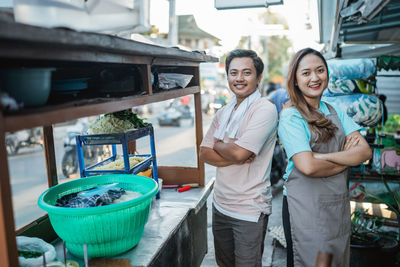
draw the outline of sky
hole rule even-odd
[[[183,15],[193,14],[199,27],[220,39],[222,46],[221,50],[225,52],[234,49],[242,36],[253,36],[261,34],[269,31],[258,21],[258,14],[265,12],[267,8],[258,8],[219,10],[215,9],[214,4],[214,0],[176,0],[176,15]],[[284,5],[272,6],[268,8],[273,12],[280,14],[286,18],[290,31],[288,37],[292,40],[294,52],[305,47],[322,48],[316,41],[319,37],[318,32],[316,0],[283,0]],[[168,33],[169,0],[150,0],[150,24],[155,25],[161,32]],[[307,13],[313,26],[313,31],[306,31],[304,25],[307,20]],[[0,4],[8,3],[11,5],[12,0],[0,0]],[[134,0],[114,0],[116,1],[129,2]]]
[[[193,14],[199,27],[204,30],[221,39],[222,48],[225,52],[234,49],[242,36],[256,35],[267,31],[261,27],[265,27],[258,22],[258,14],[266,11],[266,8],[233,9],[229,10],[217,10],[214,6],[214,0],[176,0],[176,15],[184,15]],[[284,0],[284,5],[268,7],[275,13],[282,14],[286,19],[289,26],[288,38],[292,40],[293,46],[293,50],[296,51],[307,46],[320,49],[321,45],[316,42],[319,38],[318,33],[317,12],[314,0]],[[169,4],[168,0],[150,0],[150,23],[159,28],[161,32],[168,32],[168,26]],[[307,11],[310,18],[309,20],[313,26],[313,30],[306,30],[304,25],[307,20]]]

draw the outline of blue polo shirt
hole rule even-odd
[[[286,181],[294,167],[292,156],[298,153],[306,151],[311,151],[310,142],[311,134],[307,122],[302,117],[298,110],[293,107],[282,110],[279,121],[278,132],[279,138],[284,148],[288,158],[288,162],[284,176],[283,177]],[[335,110],[341,123],[346,136],[362,128],[352,120],[342,109],[338,108],[331,104],[331,105]],[[330,114],[329,110],[325,102],[321,101],[319,111],[326,115]],[[286,189],[284,186],[284,195],[286,195]]]
[[[287,90],[283,88],[281,88],[272,92],[267,98],[273,101],[277,109],[278,115],[279,115],[282,109],[282,105],[286,103],[286,102],[290,100]]]

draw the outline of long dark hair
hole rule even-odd
[[[289,94],[292,106],[296,108],[307,122],[312,131],[316,133],[317,137],[316,142],[321,143],[325,142],[331,139],[334,135],[337,129],[336,125],[330,120],[326,118],[324,114],[320,113],[317,109],[313,107],[307,102],[298,86],[297,87],[296,73],[300,62],[306,55],[311,54],[318,56],[323,62],[325,66],[328,74],[328,68],[327,63],[325,59],[321,53],[311,48],[306,48],[297,52],[292,59],[289,66],[287,76],[287,90]],[[329,79],[329,75],[327,78]]]

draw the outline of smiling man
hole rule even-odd
[[[202,142],[200,149],[200,160],[217,167],[216,180],[214,187],[212,227],[213,231],[216,260],[219,266],[261,266],[262,261],[263,247],[271,205],[270,174],[272,157],[276,140],[277,124],[277,114],[275,106],[265,98],[262,98],[258,88],[261,79],[264,66],[261,60],[254,51],[237,49],[231,52],[226,59],[226,70],[230,90],[236,95],[233,100],[216,113],[214,120]]]

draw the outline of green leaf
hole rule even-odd
[[[135,127],[136,128],[140,128],[148,126],[152,125],[150,124],[152,123],[145,122],[144,119],[139,118],[137,114],[134,113],[130,110],[124,110],[122,111],[115,112],[105,115],[112,116],[113,116],[121,120],[123,120],[131,122]]]

